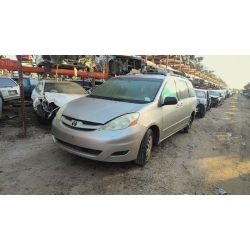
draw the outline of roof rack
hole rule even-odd
[[[151,75],[149,74],[156,75],[164,75],[165,76],[169,73],[171,72],[167,71],[169,72],[157,72],[153,71],[149,71],[147,72],[142,72],[142,74],[147,74]]]

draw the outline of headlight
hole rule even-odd
[[[102,130],[109,131],[121,130],[134,125],[137,124],[138,119],[139,117],[139,113],[130,113],[132,114],[127,114],[117,118],[109,122],[100,128],[99,130],[102,131]]]
[[[58,111],[56,115],[56,117],[60,120],[63,112],[68,105],[68,103],[67,103],[63,105]]]

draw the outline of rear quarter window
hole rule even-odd
[[[0,87],[16,87],[17,85],[14,81],[8,78],[0,78]]]

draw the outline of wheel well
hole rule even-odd
[[[150,129],[153,131],[153,145],[158,145],[159,143],[159,133],[160,135],[158,126],[154,125],[149,128]]]
[[[194,121],[195,117],[195,111],[193,111],[191,115],[192,117],[192,123]]]

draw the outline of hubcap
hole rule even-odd
[[[150,156],[153,142],[153,140],[152,136],[150,136],[147,143],[146,156],[146,161],[148,161]]]

